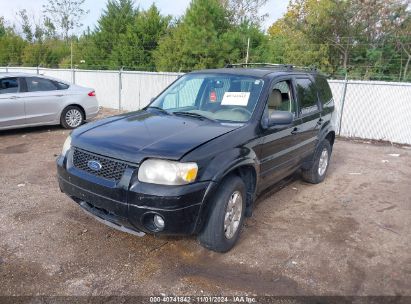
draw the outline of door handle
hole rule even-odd
[[[295,135],[296,134],[297,134],[299,130],[296,126],[291,132],[291,134]]]
[[[63,97],[65,95],[62,94],[60,94],[55,96],[59,97]]]
[[[10,99],[17,99],[19,97],[15,96],[11,96]]]

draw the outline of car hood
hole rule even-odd
[[[102,155],[108,156],[130,162],[139,163],[145,158],[150,157],[177,160],[181,159],[184,155],[199,146],[213,139],[229,132],[242,126],[242,124],[226,124],[205,120],[181,116],[171,115],[153,110],[144,110],[125,115],[112,117],[88,124],[72,132],[72,145],[79,148]]]

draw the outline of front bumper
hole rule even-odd
[[[79,170],[67,163],[67,159],[60,156],[57,160],[57,170],[60,189],[75,201],[84,210],[106,224],[117,229],[142,236],[141,232],[172,235],[187,235],[197,233],[203,223],[201,214],[204,212],[207,199],[215,184],[211,182],[202,182],[181,186],[166,186],[141,183],[136,178],[136,169],[127,169],[120,181],[116,183],[108,181],[83,171]],[[153,224],[153,217],[156,214],[164,218],[165,225],[161,232]]]

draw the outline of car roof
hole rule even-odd
[[[48,76],[40,74],[27,73],[21,72],[0,72],[0,78],[9,77],[38,77],[64,83],[66,84],[70,84],[68,82],[63,80]]]
[[[286,75],[292,75],[290,74],[296,75],[300,74],[302,75],[313,74],[317,75],[318,74],[315,70],[311,71],[294,69],[290,70],[278,69],[267,67],[261,67],[257,68],[227,68],[213,69],[197,70],[190,73],[199,73],[222,74],[226,74],[247,76],[256,77],[262,78],[268,75],[272,77]]]
[[[41,76],[43,75],[31,74],[33,73],[16,72],[0,72],[0,77],[30,77],[37,76]]]

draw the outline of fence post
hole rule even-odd
[[[121,94],[122,96],[122,75],[123,69],[124,67],[122,66],[119,71],[119,75],[118,73],[119,79],[119,84],[118,101],[118,110],[121,111],[122,107]]]
[[[8,67],[10,66],[10,62],[6,67],[6,73],[8,73]]]
[[[72,70],[72,83],[75,84],[75,68],[70,69]]]
[[[341,103],[340,114],[339,129],[338,134],[340,137],[341,133],[341,130],[343,117],[343,113],[345,101],[346,95],[347,90],[348,82],[347,74],[346,74],[344,82],[343,93],[341,99]]]

